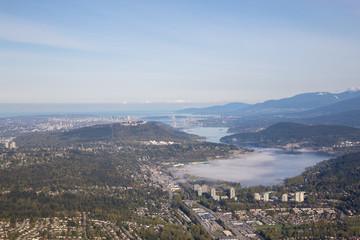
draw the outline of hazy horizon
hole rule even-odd
[[[132,112],[137,114],[140,112],[155,114],[156,115],[164,113],[165,114],[188,108],[201,108],[228,104],[232,102],[196,102],[186,101],[164,102],[156,102],[144,101],[146,102],[132,103],[59,103],[0,103],[0,117],[19,116],[24,115],[59,114],[87,114],[106,113],[119,115]],[[345,90],[347,91],[360,91],[360,88],[352,87]],[[255,104],[273,100],[280,100],[278,99],[268,99],[262,102],[252,103]],[[298,94],[304,94],[303,92]],[[289,98],[294,96],[288,96]]]
[[[23,113],[30,114],[34,113],[35,115],[41,114],[64,113],[80,113],[78,114],[86,113],[90,114],[101,113],[109,113],[120,114],[126,112],[144,112],[144,114],[149,113],[157,115],[156,112],[161,113],[166,113],[171,112],[189,107],[193,107],[194,104],[189,105],[185,104],[169,103],[147,103],[129,104],[95,103],[65,103],[67,104],[59,103],[0,103],[0,117],[5,115],[10,116],[13,114],[20,115]],[[210,104],[195,104],[196,107],[205,107]]]

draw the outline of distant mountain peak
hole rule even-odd
[[[349,90],[349,92],[356,92],[360,91],[360,87],[351,87]]]

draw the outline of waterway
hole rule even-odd
[[[188,133],[197,135],[201,136],[206,137],[206,141],[210,142],[219,143],[220,143],[220,138],[229,134],[228,132],[227,134],[228,128],[220,127],[189,127],[182,130]]]
[[[293,177],[303,172],[306,168],[331,157],[330,155],[322,154],[312,151],[308,151],[304,150],[296,153],[290,153],[280,149],[266,148],[257,149],[254,152],[235,156],[229,159],[216,160],[203,164],[192,165],[188,164],[181,167],[177,167],[173,169],[174,173],[179,177],[183,177],[186,175],[214,180],[228,181],[235,182],[240,182],[243,186],[266,185],[273,185],[282,183],[285,178]],[[189,128],[184,131],[206,137],[207,141],[218,142],[221,137],[228,134],[226,128]]]

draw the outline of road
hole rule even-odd
[[[85,237],[85,239],[88,239],[86,229],[87,225],[85,224],[87,224],[86,219],[86,212],[83,212],[83,222]]]
[[[216,213],[210,209],[206,208],[205,206],[201,205],[201,208],[213,215],[216,219],[221,219],[224,223],[226,227],[232,231],[235,236],[236,237],[241,240],[247,240],[248,238],[246,237],[237,230],[232,224],[232,223],[223,218],[221,215]]]
[[[20,231],[25,227],[26,221],[24,220],[20,226],[15,230],[15,232],[19,232]]]
[[[216,239],[216,238],[211,231],[209,227],[210,226],[207,226],[195,212],[190,208],[189,208],[192,214],[193,215],[194,215],[196,219],[204,228],[209,234],[210,235],[212,239]]]

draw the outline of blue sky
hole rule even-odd
[[[360,86],[360,1],[355,0],[279,1],[275,0],[179,1],[146,1],[126,0],[82,1],[0,0],[0,103],[126,103],[171,102],[210,103],[238,101],[252,103],[292,96],[299,93],[321,91],[337,92]]]

